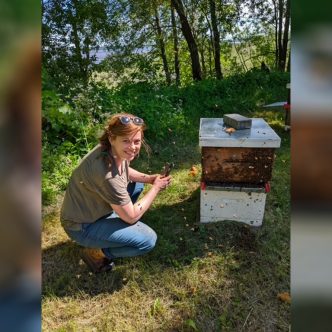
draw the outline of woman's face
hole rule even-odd
[[[110,140],[112,147],[112,151],[119,159],[124,160],[132,161],[139,152],[141,147],[142,141],[142,132],[139,130],[138,132],[132,135],[124,136],[117,136],[113,138],[110,139]]]

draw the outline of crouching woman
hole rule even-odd
[[[150,207],[159,192],[167,187],[171,181],[171,177],[158,174],[150,175],[142,173],[130,167],[130,162],[138,155],[144,140],[145,123],[142,119],[131,114],[115,114],[109,119],[97,146],[88,153],[73,172],[67,188],[61,210],[61,222],[64,229],[70,238],[84,247],[80,253],[82,258],[92,271],[96,273],[111,270],[114,264],[114,259],[121,257],[130,257],[144,254],[152,250],[156,243],[157,235],[150,227],[139,221],[143,215]],[[138,200],[140,194],[143,190],[144,183],[152,184],[151,188],[142,198]]]

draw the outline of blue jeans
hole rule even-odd
[[[112,214],[105,216],[90,224],[82,224],[82,230],[78,231],[66,230],[69,237],[82,246],[92,248],[101,248],[105,255],[111,259],[122,257],[131,257],[145,254],[150,251],[155,247],[157,236],[155,232],[150,227],[139,221],[134,224],[129,224],[121,220],[117,214],[113,212]],[[134,205],[145,186],[141,183],[130,182],[127,189]]]

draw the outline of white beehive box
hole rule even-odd
[[[268,124],[261,118],[252,118],[252,127],[248,129],[238,130],[230,134],[225,131],[224,123],[222,118],[200,118],[199,144],[202,149],[202,180],[200,208],[200,222],[205,223],[228,220],[240,222],[253,226],[261,226],[264,216],[266,196],[265,183],[269,181],[271,176],[275,149],[280,147],[281,139]]]
[[[246,187],[244,191],[243,186],[231,191],[227,188],[218,186],[210,187],[208,186],[201,190],[200,211],[200,222],[205,223],[229,220],[232,221],[242,222],[251,226],[261,226],[263,221],[266,197],[265,189],[257,190],[257,188],[252,188]]]
[[[267,123],[263,118],[252,118],[252,127],[249,129],[237,130],[230,135],[223,129],[225,126],[222,118],[200,118],[199,141],[199,146],[204,147],[228,147],[251,148],[279,148],[280,146],[281,139]]]

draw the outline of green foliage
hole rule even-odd
[[[43,2],[42,37],[43,59],[43,65],[48,71],[59,91],[65,92],[68,87],[74,84],[86,84],[92,72],[97,66],[95,53],[98,51],[102,42],[120,32],[113,26],[114,22],[109,20],[110,3],[106,0],[84,0],[80,1],[64,0],[49,0]]]
[[[42,155],[43,159],[42,168],[42,195],[43,203],[47,205],[51,203],[55,200],[57,194],[65,190],[68,181],[72,171],[77,166],[79,159],[89,151],[96,143],[96,136],[103,120],[100,110],[107,107],[108,103],[108,96],[102,84],[91,84],[86,90],[74,91],[77,93],[69,103],[65,102],[52,88],[51,84],[47,81],[47,75],[44,75],[43,86],[44,86],[42,102],[42,123],[43,133],[42,138],[43,146]]]
[[[190,328],[192,328],[190,329],[194,331],[198,331],[198,330],[195,323],[192,319],[188,319],[187,321],[186,319],[185,325]]]
[[[166,56],[173,83],[175,74],[174,63],[174,38],[170,15],[170,2],[139,0],[112,1],[102,0],[84,0],[80,1],[66,0],[49,0],[42,3],[42,34],[43,66],[49,73],[55,86],[62,94],[82,84],[86,87],[91,80],[95,71],[106,71],[124,82],[147,81],[157,83],[165,82],[165,76],[161,54],[161,44],[157,42],[161,35],[166,48]],[[275,30],[281,27],[275,20],[276,17],[272,1],[242,1],[232,0],[227,2],[215,2],[217,22],[220,38],[222,69],[224,76],[230,75],[256,67],[263,61],[271,68],[278,62],[278,56]],[[213,41],[211,34],[211,8],[208,1],[184,1],[185,12],[193,37],[189,44],[196,44],[198,51],[204,78],[215,77]],[[181,84],[186,85],[193,80],[192,66],[198,67],[198,63],[192,65],[188,44],[183,34],[178,14],[175,14],[175,21],[179,52]],[[109,55],[102,61],[97,55],[101,48]],[[158,14],[161,33],[157,28],[155,22],[155,14]],[[225,38],[230,38],[235,44],[230,46]],[[287,15],[284,9],[283,17]]]
[[[249,112],[264,104],[286,96],[286,90],[279,87],[285,87],[289,79],[289,75],[284,73],[275,73],[267,74],[259,70],[254,69],[248,72],[233,76],[220,81],[212,79],[194,83],[179,89],[174,86],[167,87],[154,85],[149,83],[127,84],[113,92],[111,112],[124,111],[136,114],[144,118],[149,128],[147,132],[148,138],[154,141],[162,141],[167,137],[180,137],[185,142],[190,142],[197,139],[198,124],[201,117],[218,117],[226,113],[238,113]]]
[[[75,89],[63,98],[50,89],[43,90],[43,197],[45,203],[50,203],[58,193],[64,190],[72,169],[76,166],[78,161],[97,143],[97,136],[106,118],[112,114],[120,112],[128,112],[143,117],[148,127],[146,137],[153,150],[166,150],[170,147],[174,149],[174,144],[183,146],[198,141],[199,120],[203,117],[221,117],[226,113],[237,113],[251,115],[265,104],[279,100],[285,100],[287,92],[285,87],[289,79],[288,73],[273,72],[269,74],[256,69],[228,77],[223,80],[209,79],[182,87],[158,85],[144,82],[133,84],[125,83],[116,89],[109,90],[103,83],[91,83],[84,89]],[[51,87],[45,78],[44,87]]]
[[[152,316],[156,316],[161,315],[164,310],[165,312],[165,310],[161,301],[158,297],[151,306],[150,315]]]
[[[42,201],[44,205],[52,204],[56,199],[58,193],[63,192],[66,188],[69,179],[73,170],[78,164],[80,158],[78,154],[72,153],[69,151],[76,151],[73,143],[69,142],[65,142],[57,151],[53,152],[48,145],[44,145],[42,151],[43,162],[42,165]]]

